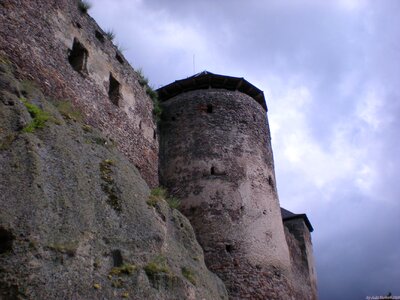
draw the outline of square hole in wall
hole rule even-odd
[[[109,83],[109,89],[108,93],[110,101],[114,104],[114,105],[119,106],[120,98],[121,98],[120,89],[120,84],[114,77],[110,72]]]
[[[68,58],[69,63],[70,63],[74,70],[83,73],[87,73],[87,66],[88,52],[86,48],[84,47],[82,43],[80,43],[78,39],[74,38],[72,50],[71,49]]]
[[[116,56],[117,61],[121,64],[124,64],[124,61],[121,55],[117,52],[115,58]]]
[[[104,35],[99,31],[97,29],[95,32],[95,37],[102,43],[104,43],[105,39]]]

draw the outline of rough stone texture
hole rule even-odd
[[[308,299],[313,300],[318,298],[317,294],[316,275],[310,231],[305,224],[302,218],[297,218],[284,221],[285,234],[291,258],[293,281],[294,288],[296,292],[296,299]]]
[[[89,126],[75,121],[70,116],[77,112],[63,110],[61,115],[53,102],[49,102],[29,81],[21,83],[15,80],[4,58],[0,57],[0,262],[0,299],[144,299],[227,299],[226,291],[220,279],[205,267],[202,249],[196,241],[190,222],[180,213],[161,200],[152,207],[147,204],[149,189],[137,170],[127,159],[114,148],[108,139]],[[28,134],[23,130],[33,119],[23,103],[23,99],[47,112],[50,117],[43,128]],[[153,262],[153,273],[144,271]]]
[[[146,182],[153,187],[158,185],[158,142],[156,138],[156,126],[152,114],[152,101],[146,94],[145,88],[138,83],[138,75],[91,17],[78,9],[78,1],[67,0],[26,1],[16,0],[1,0],[0,5],[0,53],[5,53],[20,69],[19,78],[32,80],[40,86],[46,94],[56,99],[70,101],[83,112],[88,123],[99,129],[116,142],[117,146],[139,170]],[[75,39],[88,51],[83,60],[87,66],[80,71],[75,70],[70,63],[71,60],[79,70],[79,59],[69,59]],[[109,96],[110,74],[120,83],[118,105],[113,104]]]
[[[89,15],[80,11],[76,0],[50,0],[46,1],[2,0],[0,4],[0,165],[0,299],[109,299],[123,297],[134,299],[223,299],[227,297],[222,282],[207,270],[203,262],[202,250],[197,243],[189,223],[180,213],[161,202],[152,207],[146,205],[149,189],[158,185],[158,156],[162,182],[182,200],[184,212],[192,221],[205,252],[208,266],[223,278],[233,299],[313,299],[316,290],[310,234],[297,225],[285,224],[286,241],[280,214],[269,133],[265,110],[248,95],[224,90],[203,90],[182,94],[164,103],[164,119],[161,125],[161,151],[159,157],[156,127],[152,111],[153,105],[139,76]],[[29,133],[22,131],[33,119],[20,100],[24,97],[52,114],[45,128]],[[171,271],[147,275],[143,268],[154,260]],[[18,66],[15,76],[24,82],[18,83],[5,63],[5,56]],[[108,276],[113,264],[128,267],[121,274]],[[78,120],[69,103],[83,114],[84,125],[73,120]],[[31,82],[35,82],[51,102],[46,101]]]
[[[163,118],[160,128],[160,180],[171,192],[182,200],[182,211],[192,223],[199,241],[204,250],[207,266],[219,275],[226,285],[231,299],[291,299],[294,294],[291,285],[291,272],[289,253],[285,238],[276,188],[272,150],[270,142],[270,134],[265,111],[254,99],[242,93],[220,89],[206,89],[183,93],[163,102]]]

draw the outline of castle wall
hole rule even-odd
[[[292,282],[296,293],[296,299],[313,300],[318,298],[317,294],[316,277],[315,267],[312,246],[310,231],[305,224],[302,218],[294,218],[296,219],[285,220],[284,223],[285,234],[290,253],[293,278]]]
[[[251,97],[239,92],[216,89],[206,89],[183,93],[163,102],[163,118],[160,131],[160,180],[173,194],[181,199],[182,211],[190,220],[196,232],[198,239],[204,250],[207,266],[219,275],[226,285],[232,299],[291,299],[290,268],[289,254],[285,238],[276,188],[272,151],[270,141],[270,133],[264,108]]]
[[[8,57],[19,67],[17,75],[22,79],[33,81],[49,96],[60,101],[69,101],[84,114],[87,123],[103,131],[138,169],[148,184],[153,187],[158,185],[158,158],[160,157],[160,171],[161,183],[182,200],[182,211],[190,218],[205,253],[207,265],[223,279],[233,299],[310,299],[309,295],[316,295],[316,284],[310,233],[295,219],[282,223],[276,187],[269,128],[265,109],[251,97],[242,93],[217,89],[197,90],[181,94],[163,103],[164,112],[160,135],[161,141],[160,156],[156,128],[152,113],[153,105],[144,88],[139,83],[139,76],[89,15],[79,11],[76,0],[29,1],[25,0],[2,0],[0,4],[0,54]]]
[[[78,10],[77,1],[65,0],[28,1],[4,0],[0,2],[0,52],[9,57],[20,68],[18,77],[34,81],[48,95],[55,99],[71,101],[84,115],[87,123],[103,131],[140,171],[142,176],[150,186],[158,186],[158,142],[156,136],[156,126],[152,114],[153,105],[144,88],[138,82],[138,76],[122,55],[90,16]]]

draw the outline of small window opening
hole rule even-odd
[[[0,254],[6,253],[11,251],[12,249],[12,245],[15,238],[14,236],[10,231],[0,227]]]
[[[110,72],[109,85],[109,93],[108,91],[109,98],[112,103],[117,106],[119,105],[120,97],[120,83],[115,79],[111,73]]]
[[[68,58],[69,62],[75,71],[82,72],[87,72],[87,64],[88,52],[84,46],[75,38],[74,39],[73,46]]]
[[[157,135],[156,130],[153,130],[153,139],[156,139],[157,137]]]
[[[210,170],[211,175],[215,175],[215,168],[213,165]]]
[[[123,65],[124,63],[124,61],[122,57],[119,53],[116,53],[116,56],[115,56],[118,62]]]
[[[212,113],[213,111],[213,106],[210,104],[208,104],[207,107],[207,113]]]
[[[226,243],[225,248],[228,253],[232,253],[233,247],[231,244],[227,244]]]
[[[104,36],[100,31],[96,30],[95,33],[95,37],[102,43],[106,42],[105,41],[105,37]]]
[[[113,263],[114,267],[119,267],[123,265],[123,260],[122,255],[120,250],[117,249],[112,251],[112,255]]]
[[[75,24],[77,28],[81,29],[82,27],[82,25],[78,22],[75,23]]]
[[[140,121],[139,124],[139,129],[142,129],[142,121]]]
[[[271,176],[269,176],[268,179],[268,183],[272,189],[273,187],[274,189],[274,184],[273,180]]]

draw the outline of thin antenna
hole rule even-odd
[[[195,71],[195,54],[193,54],[193,74],[197,73]]]

